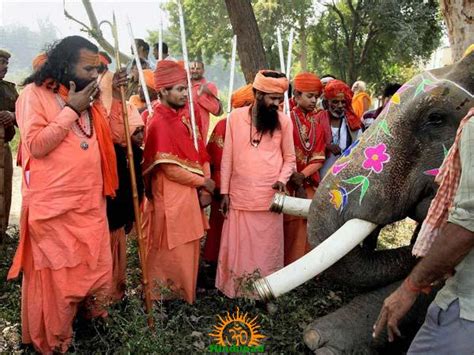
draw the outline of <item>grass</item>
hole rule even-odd
[[[254,301],[245,299],[231,300],[214,290],[199,293],[194,306],[178,300],[167,303],[155,303],[153,313],[156,326],[154,331],[148,329],[142,303],[136,241],[128,240],[128,253],[127,298],[121,303],[110,308],[110,317],[106,320],[97,320],[90,322],[76,322],[74,340],[69,353],[184,353],[205,352],[213,340],[209,335],[217,324],[217,315],[225,316],[227,312],[233,313],[237,306],[243,312],[248,312],[251,317],[258,316],[260,331],[266,338],[262,341],[267,353],[309,353],[302,340],[303,330],[314,319],[331,312],[352,299],[355,291],[343,287],[334,285],[323,277],[305,284],[280,298],[275,302],[278,308],[277,312],[271,315],[261,306]],[[18,351],[29,354],[34,352],[31,347],[20,347],[20,281],[2,282],[0,286],[0,353],[8,353]],[[10,230],[11,235],[0,248],[0,279],[5,280],[17,244],[18,230]],[[406,222],[389,231],[384,239],[406,238],[407,231]],[[402,225],[402,232],[397,231]]]

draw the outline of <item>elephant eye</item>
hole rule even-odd
[[[445,122],[444,116],[442,114],[438,113],[431,113],[428,117],[428,119],[425,124],[427,126],[435,127],[440,126]]]

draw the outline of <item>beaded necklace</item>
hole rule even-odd
[[[292,111],[293,116],[296,124],[299,138],[301,144],[306,152],[310,152],[313,150],[316,140],[315,128],[315,124],[314,119],[310,119],[310,129],[307,135],[303,130],[303,125],[296,111]]]

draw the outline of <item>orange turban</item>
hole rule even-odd
[[[320,79],[315,75],[311,73],[307,72],[303,72],[296,75],[294,79],[294,89],[300,92],[316,92],[321,93],[322,89],[322,84]]]
[[[335,99],[338,94],[343,93],[347,104],[350,104],[352,100],[353,94],[353,93],[348,85],[342,81],[336,79],[328,82],[324,89],[324,97],[327,99]]]
[[[144,69],[143,72],[144,77],[145,81],[147,87],[152,88],[154,88],[154,74],[152,70],[150,69]]]
[[[154,73],[154,87],[157,91],[163,88],[171,87],[177,84],[182,82],[186,82],[187,78],[185,69],[181,67],[178,63],[171,61],[163,60],[159,61]]]
[[[253,103],[254,99],[252,84],[248,84],[236,90],[232,93],[231,100],[231,106],[234,108],[239,108],[245,106],[251,105]]]
[[[99,52],[99,57],[100,63],[101,63],[107,66],[107,65],[111,64],[111,63],[107,57],[103,54]]]
[[[43,53],[40,53],[33,59],[32,64],[33,71],[35,72],[39,70],[40,70],[47,60],[47,56],[46,53],[42,52]]]
[[[287,90],[289,85],[288,80],[286,77],[277,78],[269,77],[264,76],[263,73],[271,72],[275,73],[279,73],[279,72],[268,70],[261,70],[256,74],[253,86],[255,89],[265,93],[274,93],[283,94]]]

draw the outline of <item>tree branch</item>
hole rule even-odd
[[[336,5],[333,0],[333,2],[332,5],[329,5],[336,13],[340,19],[342,28],[345,36],[345,42],[347,47],[349,47],[349,34],[342,12],[338,9]]]
[[[373,40],[376,36],[378,32],[374,27],[372,22],[370,25],[368,34],[359,58],[358,65],[358,66],[362,65],[365,61],[371,44]]]
[[[82,0],[83,5],[89,18],[90,26],[88,26],[68,13],[65,7],[65,0],[63,0],[63,5],[64,13],[65,17],[77,23],[82,26],[82,31],[87,32],[88,35],[97,41],[98,44],[109,54],[115,58],[115,53],[114,46],[104,38],[103,34],[99,26],[99,23],[96,16],[91,4],[89,0]],[[120,59],[122,63],[127,63],[130,61],[130,57],[123,52],[119,52]]]

